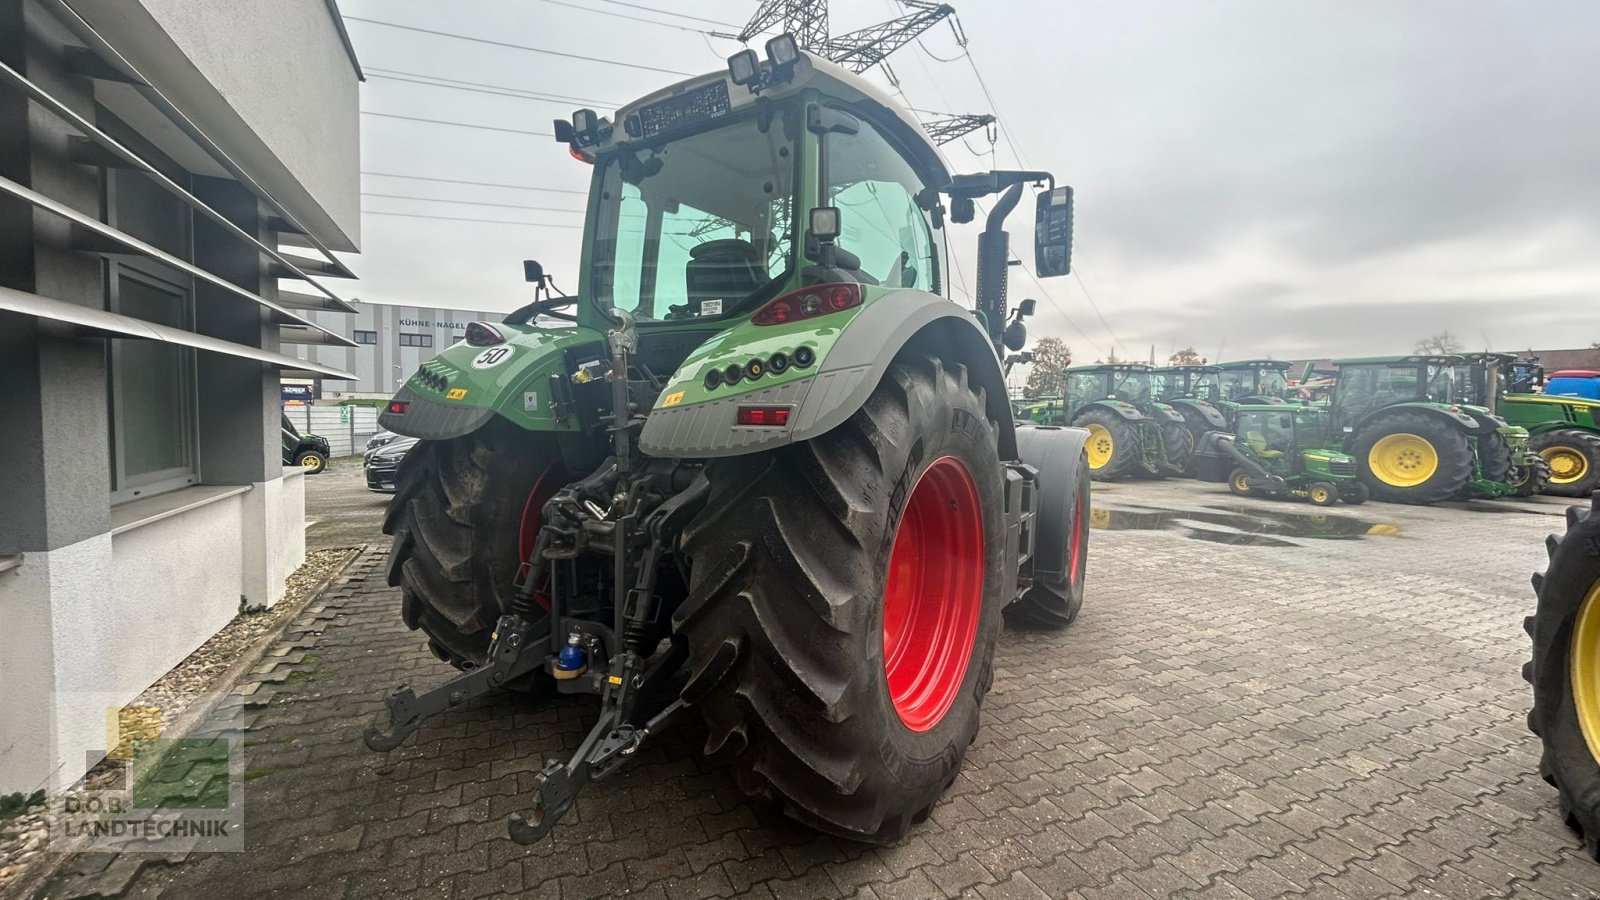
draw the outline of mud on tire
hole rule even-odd
[[[686,636],[689,658],[686,697],[697,704],[708,728],[706,753],[730,760],[737,783],[748,794],[778,803],[786,814],[814,828],[860,841],[892,842],[927,815],[956,774],[978,727],[980,705],[991,684],[993,651],[1000,620],[1004,534],[1003,491],[995,425],[987,416],[982,389],[969,386],[964,367],[909,353],[898,358],[870,398],[849,420],[819,438],[768,453],[713,461],[706,471],[713,489],[706,507],[684,532],[684,548],[692,560],[689,596],[674,616],[674,632]],[[942,457],[954,457],[971,474],[981,515],[982,598],[971,656],[949,710],[923,732],[903,725],[889,692],[885,663],[884,599],[889,560],[900,518],[923,472]]]
[[[1546,543],[1550,561],[1546,572],[1532,576],[1537,599],[1536,613],[1523,623],[1532,641],[1532,659],[1523,668],[1523,676],[1533,687],[1533,707],[1528,717],[1529,729],[1541,739],[1543,751],[1539,768],[1544,779],[1557,788],[1567,823],[1580,833],[1589,856],[1600,859],[1600,765],[1585,736],[1574,697],[1573,653],[1600,654],[1600,647],[1593,642],[1580,647],[1574,632],[1584,605],[1600,605],[1600,512],[1600,498],[1592,508],[1573,507],[1567,511],[1567,531],[1563,537],[1550,536]]]
[[[384,522],[384,532],[393,537],[388,568],[388,584],[402,588],[402,619],[408,627],[425,631],[434,654],[461,669],[482,664],[494,625],[510,597],[519,564],[519,523],[532,490],[557,453],[548,437],[529,434],[497,418],[478,431],[449,441],[422,441],[403,458],[396,475],[396,490]],[[537,685],[544,673],[536,673],[526,688]]]

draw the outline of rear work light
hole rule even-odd
[[[863,299],[860,284],[851,283],[830,283],[813,286],[784,295],[766,304],[752,316],[751,322],[756,325],[776,325],[813,318],[861,306]]]
[[[465,332],[465,342],[472,346],[491,346],[501,344],[505,342],[504,336],[492,326],[481,322],[472,322],[467,325]]]
[[[401,400],[391,400],[387,407],[387,413],[398,415],[405,414],[409,408],[409,402]]]
[[[737,413],[737,424],[741,426],[757,426],[782,427],[788,424],[791,408],[786,406],[739,406]]]

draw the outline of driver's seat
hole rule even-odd
[[[692,308],[698,312],[700,303],[707,300],[737,301],[754,292],[769,280],[759,252],[751,242],[741,239],[734,238],[708,241],[690,249],[690,259],[685,268],[686,292]]]

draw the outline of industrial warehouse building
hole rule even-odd
[[[316,276],[350,277],[330,251],[355,251],[359,242],[359,68],[331,0],[0,0],[0,355],[6,374],[0,401],[0,651],[7,680],[0,704],[0,794],[70,784],[106,751],[108,713],[135,697],[246,607],[269,606],[283,597],[285,579],[304,558],[304,476],[281,465],[279,386],[282,375],[349,376],[349,372],[296,359],[279,346],[290,341],[344,342],[305,318],[311,309],[335,318],[353,311]]]
[[[394,394],[419,365],[462,338],[467,324],[474,321],[500,322],[505,312],[407,306],[352,300],[356,315],[310,311],[306,317],[315,324],[348,339],[354,345],[300,344],[289,351],[311,362],[356,374],[355,381],[315,377],[317,398],[325,400]]]

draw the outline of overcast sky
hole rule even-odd
[[[1013,268],[1012,294],[1041,300],[1031,333],[1060,335],[1083,362],[1108,352],[1140,358],[1189,345],[1211,358],[1325,356],[1409,351],[1416,340],[1447,327],[1472,348],[1575,347],[1600,337],[1600,2],[1187,2],[956,0],[970,52],[1005,125],[994,152],[1000,167],[1048,168],[1077,191],[1076,277],[1049,280],[1042,289]],[[378,301],[510,310],[526,301],[519,260],[534,257],[569,291],[577,283],[582,197],[590,171],[550,138],[363,115],[363,171],[547,188],[522,190],[363,175],[363,192],[510,206],[364,196],[364,210],[544,224],[534,226],[367,214],[352,296]],[[606,112],[681,75],[490,46],[350,20],[348,27],[369,78],[361,94],[365,111],[548,133],[551,119],[588,104]],[[716,25],[597,0],[340,0],[345,14],[685,73],[715,70],[740,45],[696,32]],[[941,25],[890,59],[910,106],[954,112],[989,112],[989,102],[949,28]],[[755,0],[628,0],[639,5],[740,26],[757,6]],[[896,15],[895,0],[834,0],[835,35]],[[397,71],[560,96],[557,101],[469,92],[383,77]],[[990,169],[990,144],[980,132],[944,148],[956,171]],[[977,226],[966,226],[952,244],[970,280]],[[1013,216],[1013,245],[1031,260],[1030,216]]]

